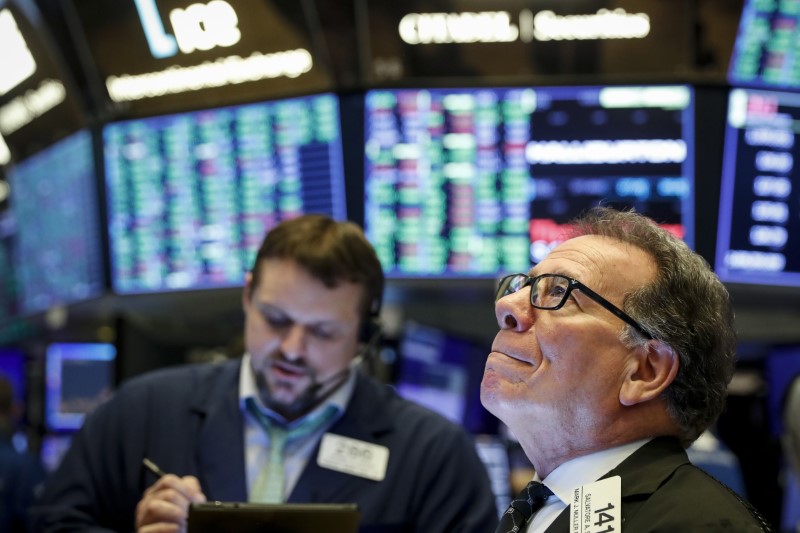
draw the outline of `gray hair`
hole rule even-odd
[[[735,365],[736,335],[733,322],[734,316],[729,293],[704,259],[693,251],[681,240],[656,224],[648,218],[632,211],[619,211],[606,207],[595,207],[574,221],[570,237],[593,235],[608,237],[635,246],[649,254],[657,266],[656,280],[625,295],[623,309],[643,326],[653,337],[667,344],[679,355],[679,368],[676,378],[664,393],[669,415],[680,429],[682,442],[686,447],[719,417],[725,405],[727,390]],[[630,346],[646,343],[646,339],[629,325],[623,335],[623,341]]]

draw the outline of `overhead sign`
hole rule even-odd
[[[43,115],[63,102],[66,96],[66,89],[59,80],[47,79],[41,82],[39,86],[15,98],[5,105],[0,106],[0,133],[10,135],[32,122],[37,118]]]
[[[331,79],[325,61],[317,61],[318,52],[303,3],[290,1],[212,0],[207,2],[187,0],[127,0],[116,2],[112,9],[105,0],[70,0],[81,27],[77,33],[85,38],[93,59],[97,79],[118,115],[140,115],[235,103],[290,94],[331,89]]]
[[[406,79],[461,78],[529,78],[543,75],[574,76],[606,74],[667,74],[684,73],[691,68],[692,50],[690,2],[657,0],[578,0],[567,2],[552,0],[458,0],[445,2],[441,0],[390,2],[379,0],[360,0],[364,24],[360,26],[361,38],[366,42],[363,69],[369,81],[378,83]]]
[[[564,40],[643,39],[650,33],[650,17],[645,13],[627,13],[622,7],[612,10],[600,9],[594,14],[561,16],[550,10],[544,10],[534,14],[530,9],[524,9],[519,12],[518,22],[512,22],[512,14],[507,11],[444,13],[409,13],[402,18],[398,26],[398,33],[403,41],[412,45],[422,44],[512,42],[518,40],[522,42]]]
[[[1,9],[0,14],[0,48],[4,51],[0,59],[0,96],[4,95],[33,74],[36,69],[36,63],[26,42],[17,25],[15,18],[9,9]]]
[[[7,165],[10,161],[11,155],[5,140],[0,133],[0,165]]]
[[[5,141],[5,150],[0,145],[0,162],[7,157],[9,161],[18,161],[51,144],[71,134],[86,125],[86,119],[81,102],[70,72],[57,52],[51,45],[51,36],[40,15],[31,3],[10,0],[0,12],[0,98],[0,135]]]
[[[176,55],[179,51],[185,54],[191,53],[196,50],[208,50],[217,46],[232,46],[240,41],[241,33],[238,28],[238,15],[232,6],[224,0],[213,0],[207,4],[197,3],[191,4],[185,8],[175,8],[168,14],[175,35],[167,33],[161,20],[155,0],[135,0],[136,7],[149,46],[153,56],[160,59]]]

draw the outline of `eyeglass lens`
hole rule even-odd
[[[570,284],[569,279],[559,276],[552,276],[546,275],[533,279],[531,285],[531,301],[532,305],[545,309],[554,309],[560,307],[568,293]]]
[[[560,307],[569,293],[570,279],[557,275],[544,275],[533,278],[523,274],[515,274],[502,280],[497,292],[495,300],[516,292],[531,284],[531,294],[530,301],[533,306],[545,309],[555,309]]]

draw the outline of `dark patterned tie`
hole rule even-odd
[[[511,503],[509,507],[501,517],[499,525],[494,533],[517,533],[523,531],[527,523],[536,511],[541,508],[552,493],[550,489],[541,483],[532,480],[517,496]]]

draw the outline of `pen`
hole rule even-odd
[[[147,458],[143,458],[142,462],[145,467],[151,472],[160,478],[168,475],[160,467],[151,460]],[[190,502],[194,500],[184,492],[177,488],[173,488],[178,492]]]
[[[147,458],[143,458],[142,462],[145,467],[154,474],[160,478],[167,474],[159,468],[154,462]]]

